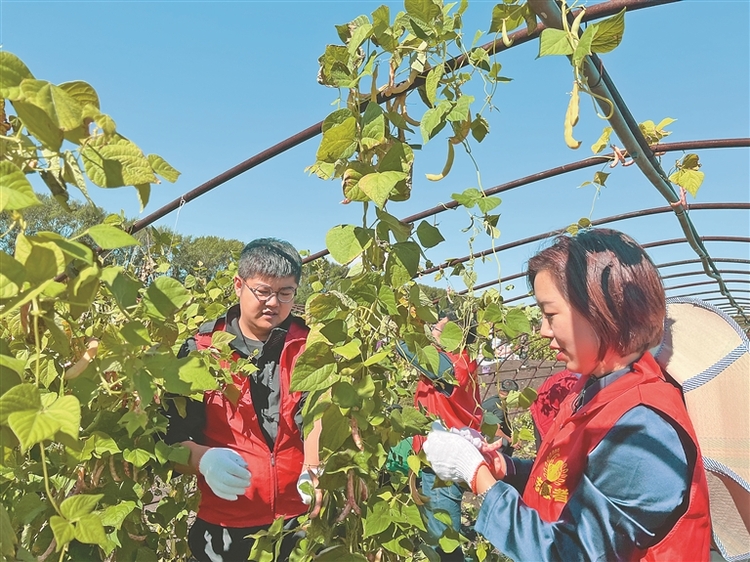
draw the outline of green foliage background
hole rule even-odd
[[[233,259],[242,243],[209,236],[192,238],[152,227],[131,237],[127,219],[70,200],[71,186],[87,197],[90,184],[104,189],[131,186],[145,208],[154,184],[178,179],[179,172],[158,155],[143,153],[102,110],[96,90],[83,81],[55,84],[37,79],[17,56],[0,50],[0,224],[4,233],[0,244],[0,554],[6,560],[175,560],[187,557],[186,530],[197,501],[192,477],[176,477],[170,466],[187,460],[187,450],[158,440],[167,423],[161,412],[165,399],[184,409],[185,397],[201,397],[204,390],[223,389],[232,377],[219,366],[230,354],[226,337],[215,337],[214,350],[176,359],[178,345],[204,321],[219,316],[232,300]],[[471,158],[471,143],[483,141],[491,126],[486,118],[496,86],[506,81],[494,56],[465,42],[461,19],[469,2],[445,5],[439,0],[405,0],[404,10],[392,16],[387,5],[337,28],[340,44],[327,46],[320,60],[320,83],[340,91],[340,104],[324,122],[322,138],[309,172],[340,182],[345,198],[362,205],[362,224],[333,226],[325,241],[335,264],[321,260],[308,268],[308,286],[299,291],[312,332],[293,375],[293,389],[310,392],[304,411],[306,429],[322,419],[323,497],[318,509],[300,520],[307,533],[294,553],[294,560],[436,560],[435,545],[428,540],[408,476],[385,469],[389,450],[406,437],[426,432],[431,420],[411,405],[416,375],[394,353],[395,341],[404,340],[423,364],[436,370],[438,358],[428,326],[437,320],[434,299],[457,312],[460,320],[448,323],[437,343],[449,350],[467,349],[474,358],[495,333],[510,339],[531,331],[531,312],[505,306],[496,289],[461,297],[418,284],[413,279],[430,264],[423,253],[449,236],[427,221],[407,225],[388,212],[388,202],[410,198],[415,145],[432,141],[445,132],[446,165],[427,179],[438,182],[449,173],[458,148]],[[497,237],[499,197],[487,197],[480,188],[453,194],[470,218],[469,245],[479,236]],[[494,7],[490,31],[504,37],[517,26],[534,26],[537,18],[526,4],[511,0]],[[439,539],[445,551],[460,544],[479,562],[500,557],[485,541],[452,534]],[[251,559],[269,561],[282,529],[280,520],[258,538]],[[472,261],[439,274],[457,276],[471,289],[476,280]],[[482,82],[487,99],[477,100],[463,91],[469,81]],[[36,196],[27,177],[37,173],[52,195]],[[460,53],[470,57],[467,69],[452,68],[447,61]],[[411,455],[408,466],[417,473],[425,459]],[[477,343],[465,344],[470,325],[479,334]],[[423,81],[412,95],[405,90],[418,79]],[[383,105],[368,102],[380,94]]]

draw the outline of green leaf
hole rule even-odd
[[[211,347],[219,350],[223,350],[228,349],[230,343],[236,339],[236,336],[227,332],[223,331],[217,331],[212,334],[211,339]]]
[[[149,161],[135,144],[121,137],[114,141],[104,145],[104,140],[87,144],[81,151],[81,155],[87,175],[95,185],[105,188],[121,187],[128,185],[133,186],[146,183],[153,183],[157,181]]]
[[[7,511],[4,505],[0,504],[0,555],[11,559],[11,557],[15,558],[15,546],[18,542],[13,526]]]
[[[370,366],[379,364],[382,361],[391,353],[387,351],[382,351],[369,356],[363,363],[364,366]]]
[[[342,380],[334,384],[331,389],[331,394],[333,402],[343,410],[355,407],[359,407],[362,405],[362,401],[353,387],[349,382]]]
[[[389,260],[393,257],[403,266],[411,277],[416,276],[418,271],[421,252],[419,245],[414,242],[409,241],[392,245]]]
[[[30,183],[26,178],[25,175],[16,165],[9,161],[4,160],[0,162],[0,211],[9,210],[21,210],[41,203],[36,196]]]
[[[349,263],[359,256],[365,249],[369,243],[366,232],[361,228],[348,225],[339,225],[330,229],[326,235],[326,246],[334,260],[340,264],[345,265]]]
[[[139,320],[133,320],[124,325],[120,330],[121,335],[123,336],[128,343],[134,346],[149,346],[153,344],[147,329]]]
[[[4,299],[11,298],[17,295],[21,289],[26,278],[26,273],[23,265],[12,257],[4,252],[0,251],[0,299]]]
[[[704,180],[705,173],[696,170],[683,168],[669,176],[669,180],[673,183],[683,188],[694,197],[695,197]]]
[[[8,94],[4,91],[9,88],[14,88],[20,86],[21,82],[26,79],[34,80],[34,78],[27,66],[16,56],[9,52],[5,51],[0,51],[0,89],[3,98],[8,98]]]
[[[100,546],[105,546],[108,541],[107,537],[101,522],[100,516],[94,513],[83,516],[76,525],[75,530],[75,538],[80,542],[86,544],[96,544]]]
[[[373,505],[369,506],[364,521],[364,533],[363,538],[378,535],[387,529],[392,523],[390,503],[384,501],[378,501]]]
[[[361,142],[365,148],[371,148],[381,143],[385,138],[385,117],[382,109],[375,103],[369,103],[363,115],[362,137]]]
[[[463,341],[463,337],[464,335],[462,329],[455,323],[449,320],[445,325],[442,331],[439,335],[439,343],[444,349],[450,352],[454,352],[459,349]]]
[[[481,143],[489,132],[489,123],[481,115],[477,114],[475,118],[471,124],[471,129],[472,135],[477,141]]]
[[[446,115],[453,109],[453,104],[447,100],[443,100],[435,107],[427,110],[424,114],[420,123],[420,129],[424,143],[426,143],[438,133],[446,125]]]
[[[445,240],[438,228],[423,220],[418,226],[416,232],[421,244],[425,248],[432,248]]]
[[[60,128],[44,110],[31,103],[26,102],[22,100],[12,102],[18,117],[27,129],[30,134],[41,142],[44,147],[54,152],[58,152],[63,142],[64,134]]]
[[[607,126],[603,130],[602,134],[599,138],[591,147],[592,153],[596,154],[602,151],[609,143],[610,138],[613,131],[612,127]]]
[[[120,501],[115,505],[108,506],[101,514],[100,519],[101,525],[113,527],[119,530],[126,517],[136,508],[136,503],[132,501]]]
[[[20,411],[29,410],[37,411],[41,409],[42,405],[39,389],[34,384],[24,383],[11,388],[0,397],[0,424],[7,423],[8,416],[12,413]]]
[[[74,522],[78,521],[84,516],[91,513],[95,508],[98,503],[104,496],[103,494],[77,494],[67,498],[60,503],[60,511],[63,517],[69,521]]]
[[[54,244],[64,253],[72,258],[83,262],[90,265],[94,263],[93,252],[87,245],[72,241],[54,232],[40,231],[33,236],[33,240],[37,242],[49,242]]]
[[[63,89],[46,81],[25,79],[20,85],[24,102],[29,103],[43,110],[55,127],[63,131],[72,131],[83,125],[83,107]]]
[[[83,454],[89,457],[94,456],[100,458],[105,454],[115,454],[121,451],[114,439],[105,433],[96,430],[84,443]]]
[[[536,400],[537,396],[537,391],[530,387],[526,387],[520,394],[518,398],[518,407],[525,409],[528,409],[532,403]]]
[[[584,58],[592,53],[592,42],[594,41],[596,32],[596,27],[592,25],[587,27],[579,40],[574,53],[572,63],[577,67],[580,65]]]
[[[479,200],[483,198],[484,196],[481,191],[475,188],[470,188],[465,190],[461,194],[453,193],[451,196],[452,199],[456,201],[460,204],[468,209],[470,209],[477,204]]]
[[[318,79],[320,83],[330,87],[343,88],[348,88],[354,86],[357,82],[356,77],[352,72],[349,66],[350,62],[350,56],[347,47],[339,45],[327,45],[324,54],[318,59],[320,67]]]
[[[146,465],[150,460],[154,458],[151,453],[143,449],[138,448],[134,449],[130,449],[126,448],[123,452],[123,457],[126,461],[131,463],[140,468]]]
[[[147,315],[156,319],[165,320],[190,300],[191,295],[179,281],[170,277],[160,276],[155,279],[149,286],[143,298]]]
[[[606,181],[610,173],[602,172],[595,172],[593,183],[594,183],[601,186],[605,186]]]
[[[433,107],[435,105],[437,93],[437,89],[444,73],[444,64],[440,63],[431,69],[428,74],[425,81],[425,90],[427,99],[428,99]]]
[[[404,223],[394,216],[381,209],[376,208],[376,214],[378,218],[394,235],[397,242],[403,242],[407,240],[411,234],[413,227],[411,224]]]
[[[59,427],[58,431],[65,433],[78,440],[81,420],[81,411],[79,399],[72,395],[65,395],[54,401],[42,414],[57,423]]]
[[[45,440],[53,437],[58,430],[59,426],[55,421],[43,415],[37,410],[24,410],[11,413],[8,417],[8,424],[18,439],[23,453],[29,450],[32,446]]]
[[[342,379],[341,375],[337,373],[336,363],[331,363],[313,371],[308,373],[308,372],[295,369],[290,388],[291,391],[312,392],[326,389]]]
[[[18,359],[10,355],[5,355],[4,353],[0,353],[0,389],[4,390],[13,386],[20,382],[25,370],[26,361],[22,359]],[[10,371],[18,375],[18,378],[14,378],[8,371]],[[1,425],[4,421],[0,412],[0,423]],[[2,400],[0,397],[0,404],[2,404]]]
[[[466,121],[470,116],[470,105],[474,102],[474,97],[469,95],[463,94],[458,99],[451,110],[448,114],[446,119],[449,121]]]
[[[588,27],[586,31],[595,28],[593,40],[591,44],[591,50],[595,53],[606,53],[611,51],[619,45],[623,37],[625,25],[625,7],[617,14],[609,18],[593,24]]]
[[[441,15],[441,8],[432,0],[405,0],[404,5],[407,13],[411,16],[416,18],[421,22],[428,24],[432,23],[434,19]]]
[[[177,377],[184,385],[177,385],[176,381],[168,382],[165,376],[165,386],[167,390],[184,394],[188,394],[218,389],[218,383],[207,367],[199,357],[190,357],[177,360]]]
[[[36,237],[19,234],[16,240],[16,259],[25,266],[28,280],[35,284],[40,284],[51,280],[64,271],[66,264],[65,255],[55,243],[41,241]]]
[[[104,249],[112,249],[130,246],[135,246],[139,244],[138,240],[126,232],[119,228],[106,224],[99,224],[89,228],[86,232],[94,241],[98,245]]]
[[[401,507],[401,513],[402,517],[406,523],[423,531],[426,531],[419,509],[415,504],[403,504]]]
[[[165,161],[162,157],[155,154],[148,154],[147,159],[154,172],[171,183],[174,183],[180,175],[180,172],[178,171]]]
[[[355,28],[351,35],[348,45],[348,53],[352,56],[356,56],[358,50],[362,43],[367,40],[372,31],[372,25],[369,23],[365,23]]]
[[[344,160],[349,158],[355,152],[357,145],[357,123],[355,117],[349,117],[339,124],[333,126],[324,132],[316,155],[317,160],[325,162],[335,162],[340,159]]]
[[[101,280],[106,284],[119,306],[126,309],[136,305],[139,292],[142,284],[128,275],[121,266],[111,266],[103,269],[101,275]]]
[[[292,380],[290,386],[291,390],[296,391],[316,390],[326,388],[342,378],[338,374],[335,360],[331,352],[330,344],[323,341],[317,341],[307,346],[296,362],[292,375]]]
[[[503,328],[507,336],[512,339],[523,333],[527,334],[531,333],[531,327],[530,322],[523,310],[520,308],[512,308],[507,311]]]
[[[81,107],[85,107],[87,105],[91,105],[99,109],[100,105],[98,95],[92,86],[83,81],[72,81],[70,82],[63,83],[58,86],[61,89],[72,98],[76,100]]]
[[[77,398],[71,395],[64,396],[58,399],[54,394],[48,394],[41,398],[41,408],[26,409],[9,413],[7,421],[20,443],[23,451],[27,450],[32,446],[54,436],[56,432],[61,431],[77,439],[80,425],[80,404]],[[47,405],[46,400],[52,402]]]
[[[546,28],[541,33],[538,57],[553,55],[573,55],[573,49],[570,43],[568,34],[562,30],[550,28]]]
[[[361,355],[361,349],[362,343],[359,339],[354,339],[343,346],[333,347],[332,352],[345,358],[349,360],[355,359]]]
[[[140,205],[140,211],[142,212],[148,204],[150,198],[151,188],[151,184],[147,183],[144,183],[133,186],[135,187]]]
[[[499,197],[493,196],[483,197],[479,198],[476,202],[479,209],[483,214],[486,214],[493,209],[500,205],[502,201]]]
[[[506,19],[506,31],[512,31],[523,23],[525,18],[525,4],[518,5],[498,4],[493,9],[491,23],[489,33],[496,33],[502,31],[502,22]]]
[[[384,206],[396,185],[400,181],[406,178],[406,174],[402,172],[390,171],[379,172],[368,174],[362,177],[359,182],[359,187],[380,209]]]
[[[58,552],[75,538],[75,527],[64,518],[54,514],[50,519],[49,523],[57,544],[56,551]]]

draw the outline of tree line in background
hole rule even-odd
[[[226,270],[232,261],[236,261],[245,243],[235,239],[227,239],[216,236],[192,236],[179,234],[166,227],[149,227],[133,235],[140,244],[126,249],[122,248],[102,252],[101,259],[108,265],[128,266],[145,281],[152,278],[154,274],[166,274],[182,282],[189,276],[211,279],[220,271]],[[109,215],[104,209],[93,204],[69,199],[63,207],[52,195],[37,194],[40,204],[24,210],[25,235],[33,235],[39,232],[53,232],[67,238],[76,236],[91,227],[104,222]],[[325,286],[330,285],[331,281],[345,277],[348,269],[324,258],[303,266],[303,276],[296,300],[303,305],[313,291],[309,280],[312,274]],[[13,229],[18,227],[9,211],[2,211],[0,215],[0,231],[7,234],[0,239],[0,250],[12,256],[15,251],[16,239],[13,235]],[[428,294],[436,300],[445,295],[445,290],[433,287],[424,287]],[[156,272],[154,264],[162,257],[169,266],[169,270]],[[134,221],[121,217],[122,224],[126,227]],[[83,237],[90,246],[96,246],[90,237]]]

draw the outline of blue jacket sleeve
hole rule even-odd
[[[524,504],[518,491],[504,482],[499,482],[490,489],[481,508],[475,528],[498,549],[515,560],[608,561],[630,559],[634,550],[648,548],[662,539],[685,509],[692,467],[688,466],[687,456],[676,430],[656,412],[644,406],[638,406],[624,415],[589,456],[587,467],[581,481],[572,494],[558,521],[549,523],[542,520],[536,511]]]

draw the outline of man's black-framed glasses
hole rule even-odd
[[[285,287],[277,291],[273,291],[271,287],[263,285],[256,287],[250,287],[244,279],[243,284],[250,290],[259,301],[264,302],[270,300],[272,296],[276,295],[277,300],[281,303],[288,303],[294,300],[297,288]]]

